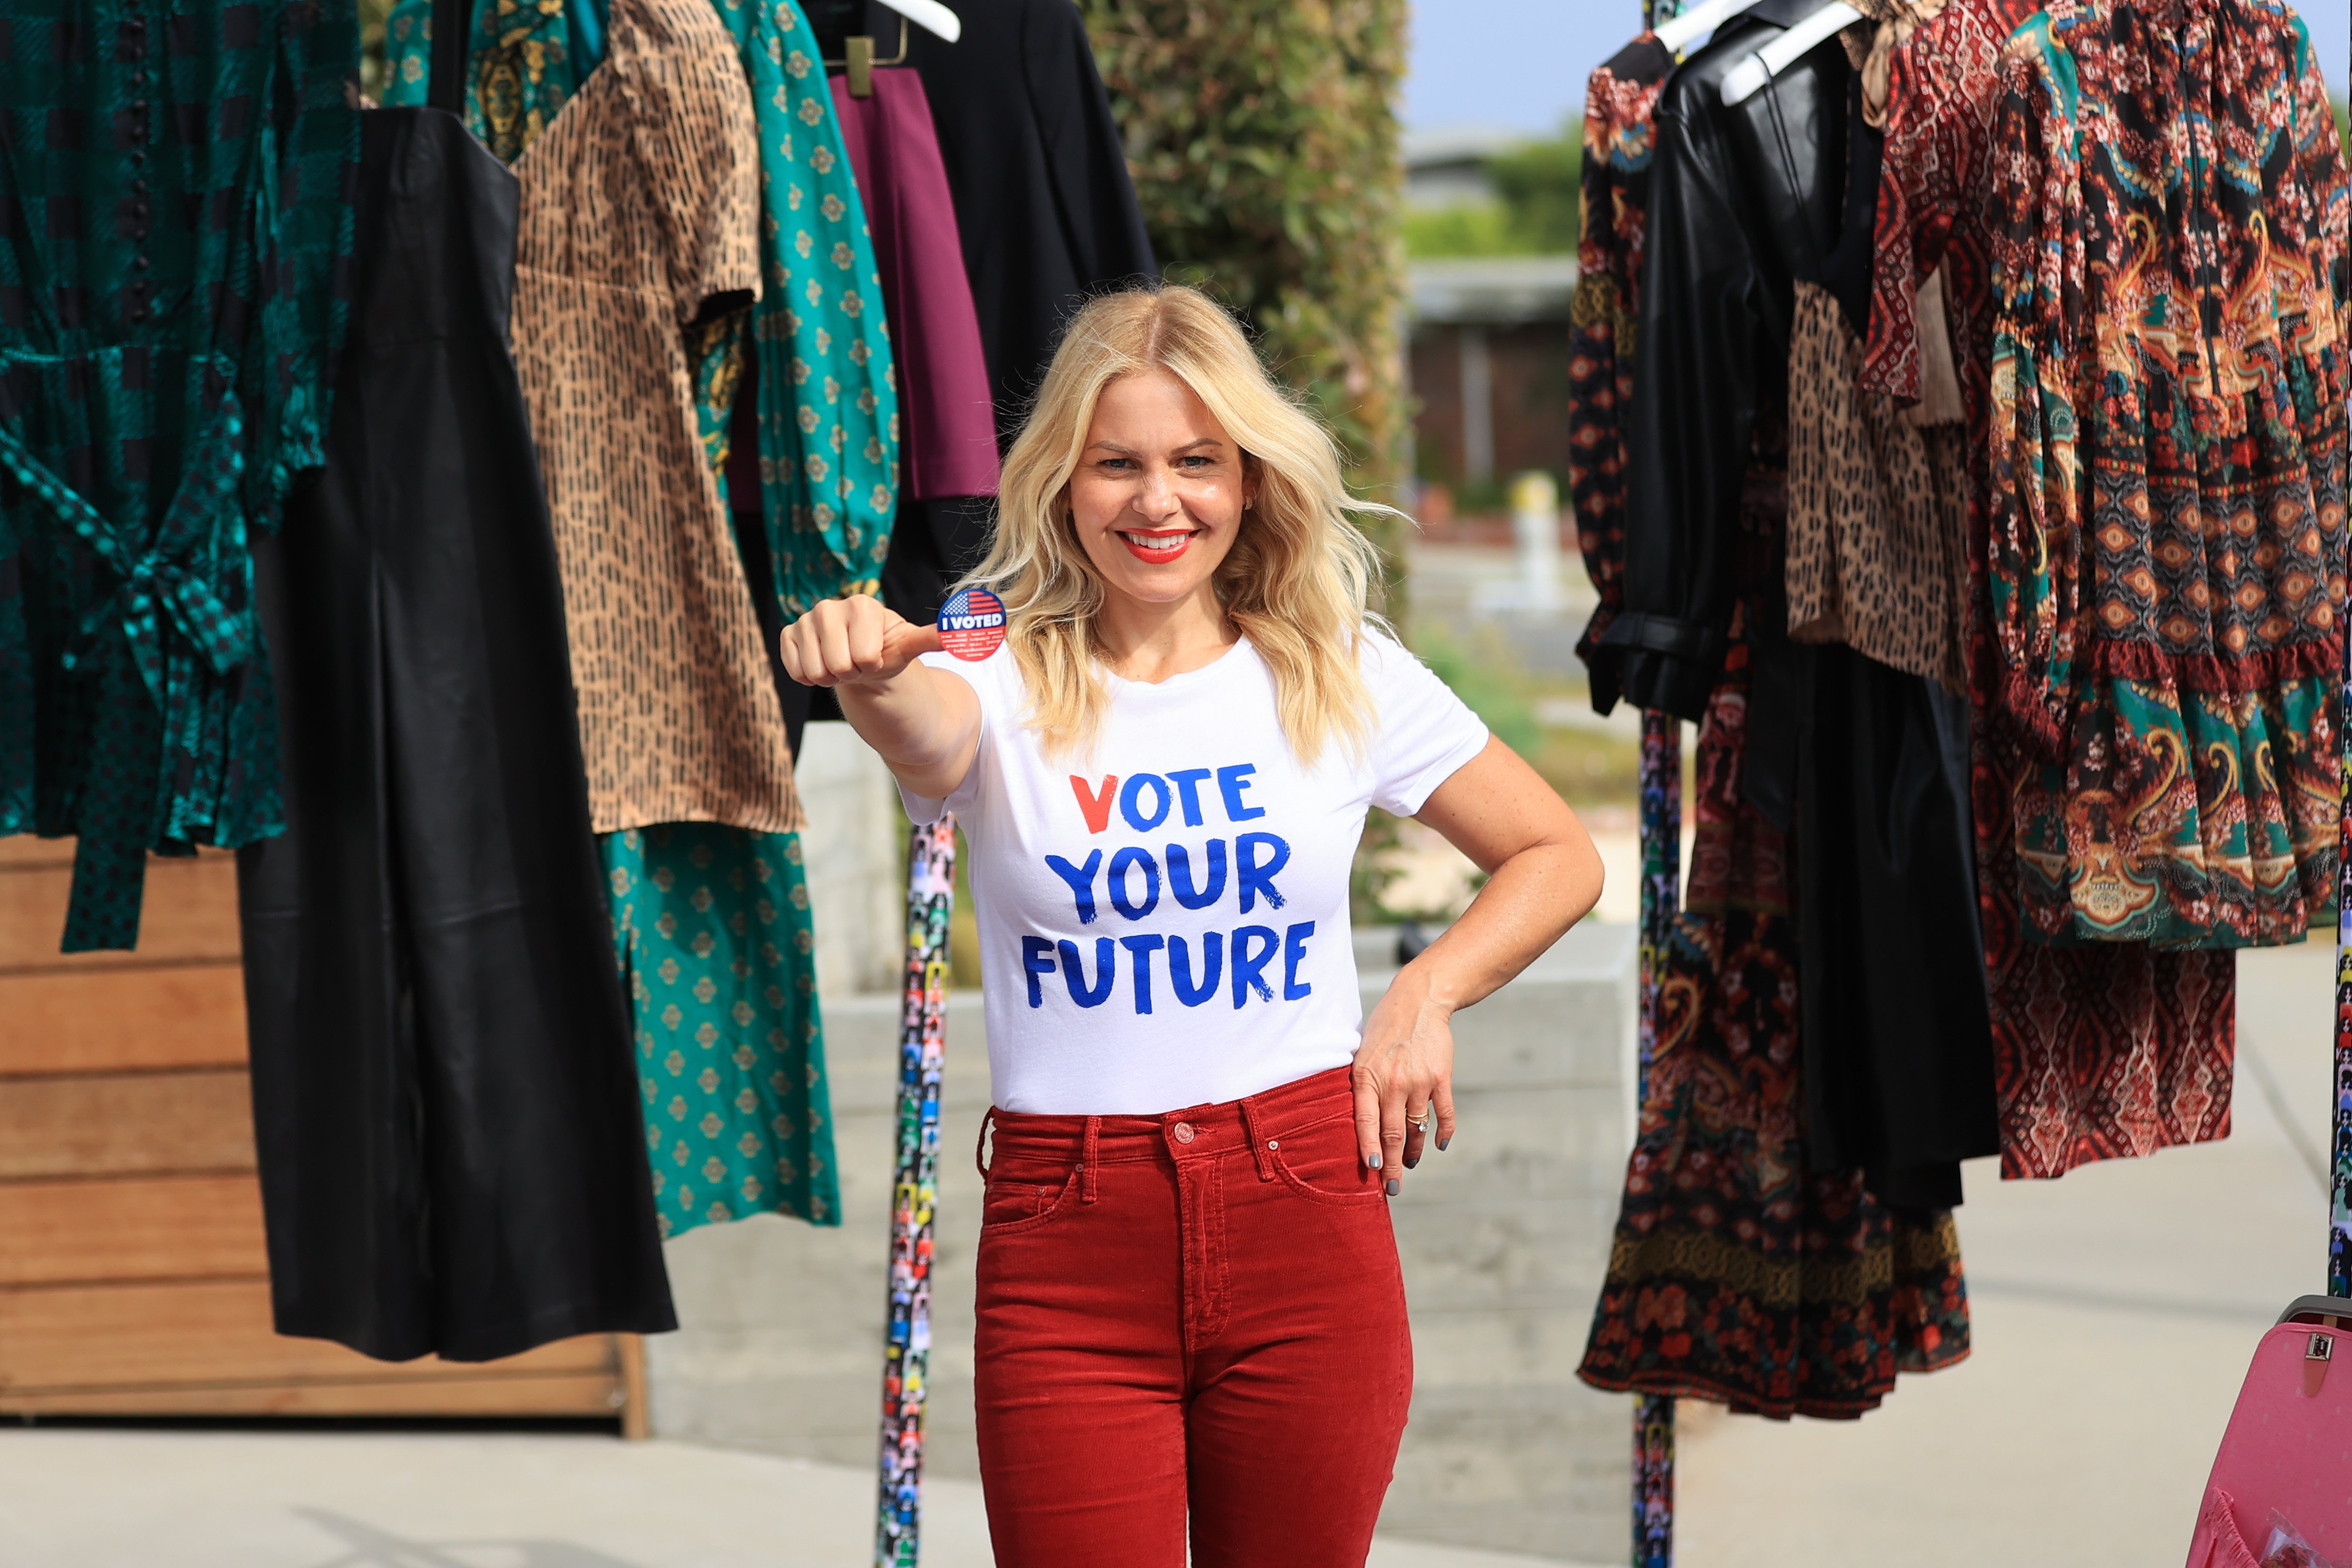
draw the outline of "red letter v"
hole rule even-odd
[[[1107,830],[1114,790],[1118,781],[1117,775],[1107,775],[1103,781],[1098,795],[1090,791],[1086,780],[1072,774],[1069,779],[1089,828],[1090,834],[1097,834]]]

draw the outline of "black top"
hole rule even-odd
[[[1630,418],[1624,611],[1605,634],[1603,645],[1625,648],[1623,693],[1637,705],[1698,720],[1719,674],[1732,606],[1739,493],[1759,411],[1784,405],[1795,278],[1819,279],[1839,235],[1845,186],[1848,59],[1833,36],[1738,106],[1721,103],[1722,78],[1785,26],[1819,8],[1820,0],[1770,0],[1727,25],[1670,78],[1659,98],[1638,334],[1639,359]]]
[[[1089,294],[1159,277],[1112,115],[1082,18],[1071,0],[954,0],[964,30],[952,46],[919,28],[910,30],[909,58],[923,78],[949,180],[1003,441],[1017,429],[1069,317]]]

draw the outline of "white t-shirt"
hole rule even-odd
[[[1362,1020],[1349,922],[1349,873],[1369,804],[1408,816],[1486,743],[1486,728],[1435,676],[1390,637],[1369,631],[1360,642],[1362,677],[1377,705],[1377,726],[1360,763],[1336,737],[1314,768],[1301,766],[1280,727],[1271,674],[1245,638],[1211,665],[1150,685],[1107,675],[1110,708],[1091,756],[1050,759],[1026,723],[1027,694],[1009,647],[978,663],[931,654],[924,661],[968,680],[979,695],[982,725],[975,761],[962,785],[943,803],[900,794],[918,823],[953,810],[970,845],[970,878],[981,937],[993,1100],[1006,1110],[1055,1114],[1155,1114],[1196,1104],[1230,1101],[1351,1061]]]

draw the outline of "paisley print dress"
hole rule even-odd
[[[2056,946],[2029,938],[2023,927],[2011,811],[2029,759],[1998,700],[2003,678],[1990,624],[1986,506],[1992,343],[1990,180],[2001,54],[2015,28],[2034,8],[2024,0],[1954,0],[1893,53],[1875,243],[1879,261],[1862,383],[1902,400],[1918,395],[1919,322],[1909,310],[1914,288],[1941,268],[1953,358],[1968,424],[1971,805],[2005,1177],[2053,1178],[2086,1163],[2228,1135],[2234,1044],[2235,961],[2229,950],[2163,950],[2117,942]]]
[[[2005,60],[1994,139],[1992,387],[1987,559],[2002,713],[2023,739],[2027,760],[2011,806],[2023,930],[2042,942],[2129,941],[2231,948],[2298,941],[2331,892],[2339,837],[2336,671],[2342,658],[2346,495],[2346,171],[2318,68],[2301,22],[2278,0],[2058,0],[2020,33]]]

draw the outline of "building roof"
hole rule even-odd
[[[1402,160],[1409,171],[1436,164],[1479,162],[1507,153],[1528,140],[1523,132],[1495,125],[1469,123],[1404,130],[1401,138]]]
[[[1432,258],[1412,260],[1409,268],[1411,306],[1415,321],[1434,323],[1507,324],[1567,319],[1579,270],[1573,255],[1517,257]]]
[[[1498,198],[1486,173],[1488,161],[1525,142],[1523,134],[1494,125],[1459,124],[1404,132],[1402,151],[1406,171],[1405,194],[1407,204],[1417,210],[1491,204]]]

